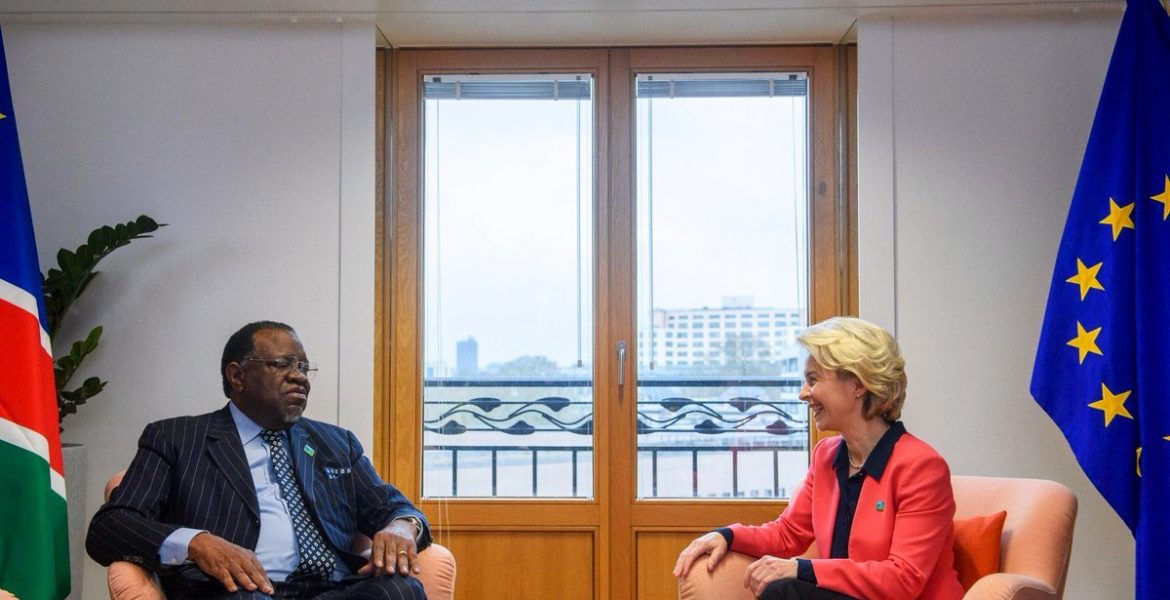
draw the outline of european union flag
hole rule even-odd
[[[1170,179],[1170,18],[1156,0],[1130,0],[1120,29],[1072,201],[1056,264],[1031,384],[1032,395],[1062,430],[1087,476],[1135,534],[1137,550],[1136,597],[1142,600],[1170,596],[1170,572],[1166,558],[1170,550]]]

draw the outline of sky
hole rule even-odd
[[[479,367],[525,355],[545,355],[564,367],[591,358],[593,276],[592,103],[567,100],[427,100],[424,107],[426,121],[424,265],[425,361],[454,367],[456,341],[472,336],[478,341]],[[805,98],[641,99],[637,104],[638,301],[640,322],[649,316],[651,294],[656,308],[720,307],[724,296],[751,295],[757,307],[798,308],[805,299],[806,107]]]

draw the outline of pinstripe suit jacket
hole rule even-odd
[[[121,559],[159,570],[159,549],[166,538],[181,526],[206,530],[244,548],[254,549],[259,535],[259,513],[257,495],[239,435],[227,405],[218,411],[198,416],[173,418],[149,424],[140,438],[136,454],[122,482],[91,520],[86,545],[88,554],[102,566]],[[419,551],[430,544],[431,538],[424,516],[399,491],[379,478],[353,433],[336,426],[303,418],[290,428],[290,454],[308,509],[321,526],[325,538],[353,571],[361,567],[367,560],[350,552],[359,533],[371,537],[397,517],[415,516],[424,522]]]

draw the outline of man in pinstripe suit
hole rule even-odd
[[[410,574],[417,573],[416,555],[432,541],[425,519],[398,490],[380,480],[351,431],[302,417],[315,369],[294,330],[281,322],[262,321],[244,326],[229,339],[220,364],[227,406],[209,414],[165,420],[147,425],[123,482],[92,519],[86,545],[89,555],[104,566],[117,560],[131,561],[158,572],[169,599],[262,599],[337,598],[409,600],[425,599],[421,584]],[[369,560],[351,552],[360,533],[373,539]]]

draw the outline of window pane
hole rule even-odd
[[[592,78],[587,75],[448,75],[424,77],[425,158],[424,259],[424,493],[429,497],[592,497],[593,399],[592,350],[593,328],[592,170]]]
[[[807,146],[807,79],[801,73],[717,74],[639,74],[637,106],[638,316],[638,497],[783,498],[807,467],[809,427],[806,407],[797,398],[804,359],[794,337],[807,321]]]

